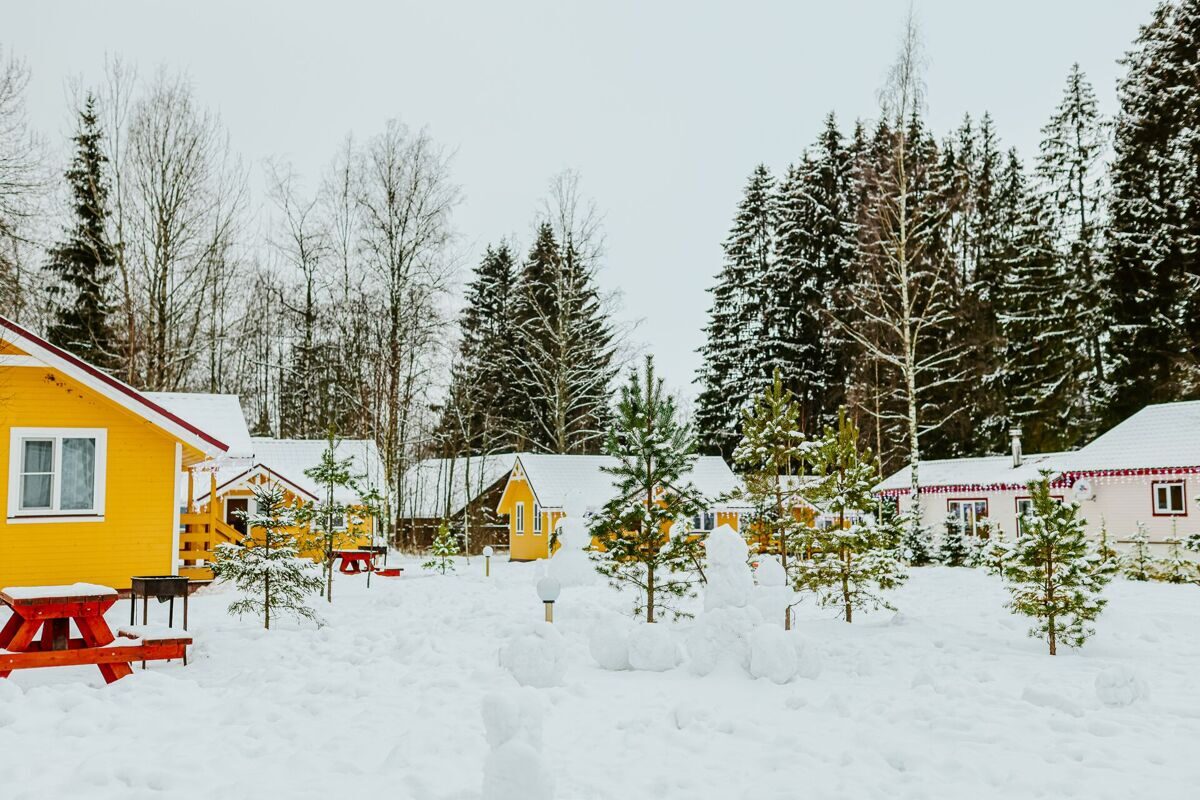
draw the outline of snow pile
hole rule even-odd
[[[754,574],[754,579],[757,585],[753,597],[753,604],[767,621],[782,625],[788,608],[795,602],[795,592],[788,584],[786,572],[777,558],[769,555],[762,555],[758,559]]]
[[[630,626],[622,617],[602,621],[594,627],[589,638],[589,653],[603,669],[617,671],[630,669]]]
[[[748,605],[755,587],[752,573],[747,563],[748,547],[744,539],[728,525],[720,525],[705,540],[707,582],[705,587],[704,606],[705,611],[720,608],[740,608]]]
[[[638,670],[661,672],[673,669],[679,665],[680,659],[679,647],[674,638],[669,626],[662,624],[647,624],[636,625],[628,637],[628,660],[631,667]]]
[[[562,587],[575,587],[591,585],[595,580],[596,572],[586,552],[591,543],[591,537],[587,529],[587,524],[583,507],[576,503],[567,507],[565,515],[557,521],[555,528],[558,538],[559,547],[548,562],[547,575],[556,578]]]
[[[554,782],[541,755],[543,721],[544,713],[541,698],[529,689],[519,692],[487,694],[482,700],[482,714],[489,751],[484,764],[482,795],[483,800],[551,800],[554,796]]]
[[[687,644],[690,671],[698,675],[710,675],[723,665],[736,666],[743,670],[749,668],[750,656],[749,633],[762,622],[761,613],[750,604],[755,589],[752,572],[747,562],[748,548],[743,538],[727,525],[722,525],[712,532],[705,542],[706,557],[704,611],[697,619],[688,637]]]
[[[500,650],[500,664],[511,672],[516,681],[524,686],[543,688],[561,685],[567,666],[567,646],[562,636],[550,623],[538,622],[525,632],[513,638]]]
[[[765,623],[754,630],[749,639],[750,658],[749,671],[755,678],[767,678],[778,684],[788,683],[799,671],[799,656],[792,640],[792,635],[781,627]]]
[[[1118,665],[1104,670],[1095,677],[1095,689],[1097,696],[1104,705],[1114,707],[1128,706],[1137,701],[1148,698],[1149,692],[1147,684],[1133,668],[1127,665]]]

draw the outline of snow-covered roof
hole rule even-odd
[[[1042,470],[1048,469],[1057,474],[1063,453],[1025,454],[1019,467],[1013,467],[1012,455],[972,457],[952,459],[922,460],[918,463],[918,478],[922,488],[955,486],[974,489],[1020,487],[1038,478]],[[907,491],[911,486],[910,466],[906,465],[879,483],[874,490],[878,492]]]
[[[328,444],[326,439],[277,439],[266,437],[248,437],[253,461],[253,466],[240,465],[222,468],[217,473],[218,496],[224,489],[239,485],[254,474],[261,467],[302,489],[311,496],[323,497],[323,489],[306,475],[305,471],[319,464]],[[352,459],[351,472],[356,476],[365,476],[365,484],[383,489],[383,467],[375,442],[371,440],[340,440],[335,442],[334,454],[337,459]],[[334,499],[343,504],[357,502],[360,498],[351,488],[342,487],[335,490]],[[200,502],[207,500],[207,489],[202,486],[203,492],[196,499]]]
[[[1077,451],[1067,454],[1062,460],[1062,470],[1071,472],[1150,469],[1162,469],[1176,467],[1200,467],[1200,401],[1184,401],[1147,406]]]
[[[562,509],[581,508],[585,511],[598,510],[613,497],[615,492],[613,476],[603,468],[617,466],[617,458],[606,456],[561,455],[522,453],[517,456],[540,506],[544,508]],[[723,458],[715,456],[700,456],[694,462],[692,470],[682,476],[683,480],[691,482],[699,493],[715,505],[719,505],[719,500],[742,485]]]
[[[236,395],[224,394],[173,392],[143,392],[147,398],[195,426],[211,433],[229,446],[227,456],[231,458],[247,458],[253,455],[250,436],[239,400]]]
[[[465,505],[510,473],[517,454],[505,453],[449,459],[424,459],[411,466],[406,472],[403,489],[405,497],[401,498],[401,516],[424,519],[441,518],[447,511],[447,498],[451,515],[460,512]]]

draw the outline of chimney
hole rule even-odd
[[[1009,428],[1009,433],[1011,440],[1011,447],[1013,467],[1016,468],[1022,466],[1022,448],[1021,443],[1022,433],[1022,429],[1020,425],[1014,425]]]

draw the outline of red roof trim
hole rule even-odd
[[[0,316],[0,326],[8,329],[17,335],[48,351],[56,357],[82,370],[118,391],[178,425],[223,451],[227,452],[230,446],[203,431],[147,398],[131,386],[111,376],[70,353],[38,336],[5,317]]]

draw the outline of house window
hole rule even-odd
[[[106,432],[100,429],[66,428],[56,429],[34,428],[12,428],[11,433],[8,517],[64,516],[98,516],[103,513],[106,446]]]
[[[1015,499],[1016,509],[1016,528],[1018,536],[1024,535],[1024,519],[1034,513],[1033,501],[1031,497],[1019,497]],[[1064,499],[1062,496],[1052,495],[1051,499],[1061,504]]]
[[[979,522],[988,516],[988,503],[986,499],[956,499],[948,501],[947,506],[949,514],[957,516],[963,521],[966,532],[973,536],[978,534],[977,526]]]
[[[515,504],[514,519],[514,533],[520,535],[524,533],[525,527],[525,505],[522,501]]]
[[[1156,482],[1152,483],[1153,507],[1153,514],[1160,516],[1186,516],[1185,486],[1183,481],[1172,481],[1170,482]]]
[[[540,535],[543,530],[542,514],[539,505],[535,503],[533,507],[533,533],[536,535]]]
[[[692,522],[693,532],[710,532],[715,529],[716,516],[714,512],[704,512],[694,516]]]

